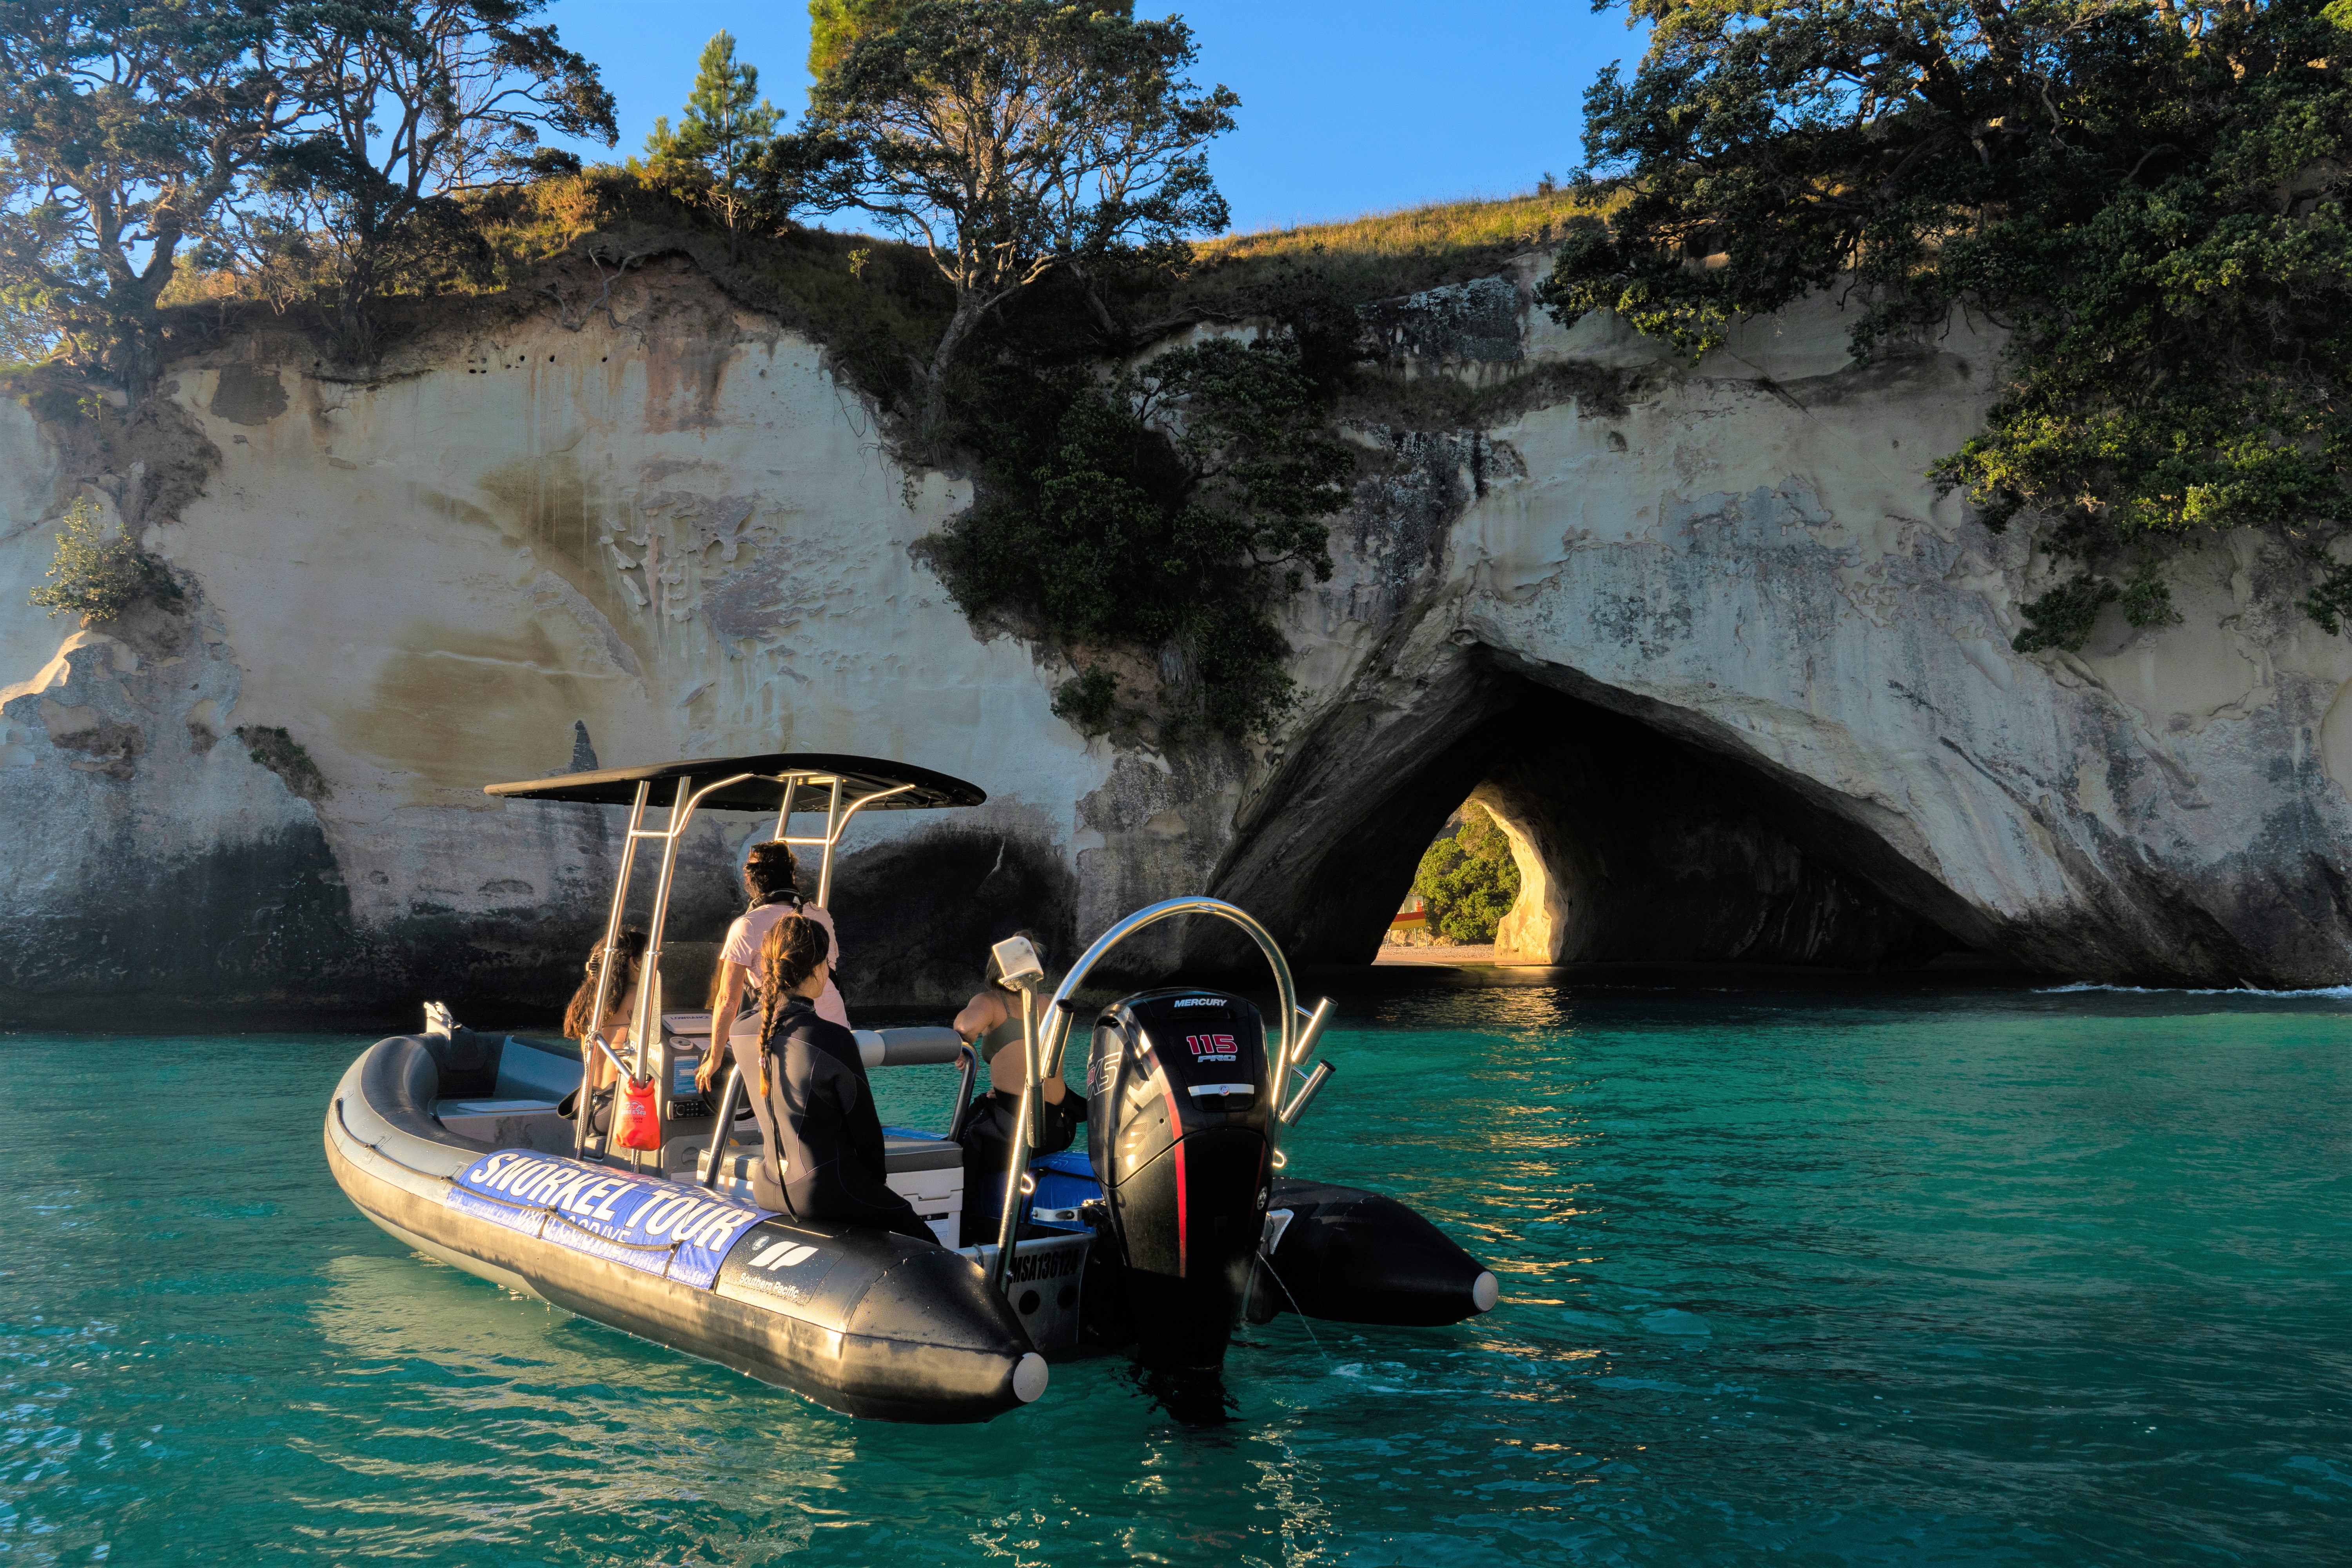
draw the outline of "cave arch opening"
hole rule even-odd
[[[1613,690],[1574,691],[1488,667],[1439,702],[1414,703],[1410,719],[1370,709],[1330,716],[1328,745],[1299,748],[1307,763],[1268,792],[1219,878],[1220,892],[1271,919],[1301,963],[1371,963],[1411,889],[1422,853],[1464,805],[1482,806],[1509,837],[1521,889],[1495,936],[1497,960],[1540,963],[1768,964],[1876,970],[1916,967],[1948,952],[1990,949],[1981,916],[1896,850],[1872,823],[1870,802],[1833,795],[1776,768],[1703,721]]]

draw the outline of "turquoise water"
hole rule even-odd
[[[1112,1362],[1058,1367],[1045,1402],[979,1429],[866,1426],[416,1258],[359,1217],[327,1178],[319,1137],[326,1097],[360,1038],[0,1037],[8,1096],[0,1171],[14,1213],[0,1273],[0,1563],[2344,1563],[2352,1531],[2352,1005],[2326,1000],[2011,994],[1853,1000],[1520,990],[1409,996],[1360,1006],[1326,1047],[1342,1070],[1293,1141],[1293,1171],[1400,1193],[1492,1264],[1506,1299],[1490,1317],[1447,1331],[1359,1330],[1286,1318],[1245,1332],[1228,1363],[1234,1418],[1214,1429],[1179,1426]],[[880,1075],[892,1119],[921,1120],[945,1103],[944,1071]]]

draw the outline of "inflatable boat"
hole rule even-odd
[[[934,1423],[985,1420],[1042,1396],[1053,1362],[1082,1354],[1129,1353],[1153,1372],[1215,1374],[1235,1325],[1287,1311],[1348,1322],[1443,1326],[1494,1307],[1496,1279],[1436,1227],[1391,1197],[1287,1176],[1280,1135],[1307,1111],[1336,1069],[1315,1054],[1333,1005],[1302,1008],[1279,945],[1245,910],[1207,897],[1172,900],[1130,914],[1097,938],[1047,997],[1041,967],[1001,947],[1004,985],[1019,994],[1024,1092],[995,1208],[995,1240],[962,1247],[965,1163],[956,1130],[887,1129],[887,1178],[932,1229],[936,1243],[851,1225],[800,1220],[755,1203],[750,1175],[761,1141],[730,1064],[715,1104],[695,1089],[712,1024],[708,1013],[664,1010],[658,976],[670,888],[685,831],[702,810],[772,813],[774,838],[816,850],[817,902],[829,902],[835,849],[860,812],[967,807],[985,799],[976,786],[911,766],[851,756],[767,755],[593,772],[488,788],[494,797],[627,808],[628,823],[604,940],[608,956],[620,939],[642,845],[657,847],[646,961],[625,1058],[600,1037],[576,1042],[470,1029],[432,1005],[423,1032],[378,1041],[348,1068],[328,1105],[324,1142],[331,1173],[362,1213],[404,1244],[473,1275],[863,1417]],[[1031,1157],[1041,1085],[1061,1070],[1086,977],[1121,941],[1160,921],[1187,917],[1228,921],[1248,934],[1270,963],[1279,1017],[1273,1027],[1248,998],[1210,987],[1160,986],[1094,1011],[1087,1038],[1087,1147]],[[959,1108],[970,1106],[981,1063],[951,1029],[857,1031],[867,1071],[960,1067]],[[581,1086],[595,1052],[651,1097],[653,1132],[623,1148]],[[796,836],[793,819],[815,815],[824,826]]]

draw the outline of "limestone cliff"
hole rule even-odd
[[[2135,634],[2115,620],[2084,656],[2012,654],[2007,641],[2048,568],[1919,478],[1979,417],[1998,347],[1962,326],[1911,357],[1853,370],[1830,303],[1756,325],[1696,368],[1676,366],[1605,320],[1564,333],[1528,306],[1533,258],[1518,272],[1368,310],[1367,342],[1405,376],[1453,376],[1488,390],[1480,428],[1424,428],[1402,411],[1352,410],[1365,475],[1335,538],[1339,574],[1295,603],[1290,629],[1308,700],[1276,744],[1154,753],[1081,738],[1048,710],[1062,668],[1009,636],[973,630],[908,547],[970,499],[961,479],[905,468],[819,346],[726,298],[680,259],[630,275],[584,323],[518,300],[467,308],[364,382],[334,376],[295,336],[249,331],[172,367],[161,437],[101,452],[0,403],[0,780],[13,938],[0,965],[10,1016],[158,1005],[384,1007],[426,993],[541,1005],[576,969],[613,860],[617,812],[488,801],[482,784],[582,767],[754,750],[841,751],[902,758],[979,783],[987,806],[861,826],[836,895],[855,1001],[937,1002],[972,981],[983,940],[1028,922],[1066,945],[1150,899],[1206,888],[1257,910],[1305,962],[1367,959],[1431,832],[1474,789],[1513,832],[1529,888],[1505,936],[1536,956],[1894,963],[1957,942],[2072,976],[2306,984],[2347,978],[2352,930],[2336,854],[2352,820],[2352,721],[2336,713],[2352,655],[2291,608],[2296,565],[2248,535],[2216,545],[2176,592],[2183,624]],[[77,494],[117,515],[189,585],[183,611],[79,630],[26,605]],[[681,934],[720,921],[746,824],[699,828],[682,884]],[[170,437],[187,471],[161,482]]]

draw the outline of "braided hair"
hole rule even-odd
[[[830,947],[826,929],[814,919],[796,914],[783,917],[770,929],[762,942],[761,951],[761,1097],[764,1101],[769,1092],[768,1047],[783,998],[810,976],[825,959]]]

